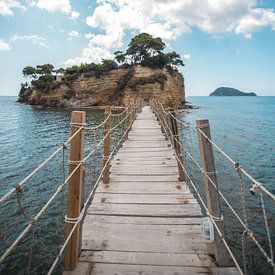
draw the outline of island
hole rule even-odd
[[[258,96],[253,92],[246,93],[234,88],[226,87],[218,87],[214,92],[210,93],[209,97],[210,96]]]
[[[156,38],[144,32],[133,37],[125,52],[119,51],[114,53],[114,59],[102,59],[101,63],[96,64],[94,63],[75,65],[71,67],[55,69],[52,64],[44,64],[34,67],[28,66],[23,69],[23,74],[30,82],[22,83],[18,101],[22,103],[44,107],[74,108],[110,105],[127,106],[130,102],[134,101],[138,98],[148,103],[150,99],[154,98],[162,101],[165,107],[170,107],[174,109],[184,107],[185,98],[184,79],[182,75],[178,70],[178,66],[184,66],[179,54],[175,52],[164,52],[165,44],[159,37]]]

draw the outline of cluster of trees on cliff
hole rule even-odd
[[[83,73],[87,76],[94,76],[99,77],[103,74],[114,69],[132,67],[130,66],[139,65],[161,69],[166,68],[171,73],[177,70],[178,66],[184,66],[179,54],[173,51],[174,52],[163,53],[166,46],[160,37],[155,38],[151,35],[147,33],[141,33],[132,38],[125,52],[120,51],[114,52],[115,56],[114,60],[107,59],[103,59],[101,63],[97,64],[93,63],[87,64],[82,64],[78,66],[74,66],[65,68],[54,69],[54,66],[50,64],[38,65],[35,67],[28,66],[23,69],[23,76],[32,78],[31,85],[35,88],[43,90],[48,90],[55,84],[56,74],[62,74],[64,78],[69,80]],[[28,83],[22,84],[22,89],[28,88]]]

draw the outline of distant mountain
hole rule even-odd
[[[219,87],[213,92],[208,96],[257,96],[256,94],[252,92],[248,93],[243,92],[237,89],[228,87]]]

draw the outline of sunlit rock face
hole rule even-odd
[[[22,90],[19,95],[19,102],[47,107],[83,107],[109,105],[113,105],[126,106],[131,101],[137,98],[140,98],[148,102],[152,97],[161,100],[166,107],[177,108],[183,107],[185,99],[184,82],[183,76],[177,72],[170,73],[165,69],[153,69],[146,67],[136,66],[125,69],[116,69],[97,77],[86,73],[79,75],[72,76],[57,81],[53,88],[47,91],[42,91],[29,88]]]

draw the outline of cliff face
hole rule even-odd
[[[184,80],[181,74],[174,72],[171,74],[165,69],[153,69],[145,67],[137,66],[126,69],[116,69],[102,75],[98,78],[87,74],[82,74],[78,76],[71,76],[70,79],[64,79],[60,82],[56,82],[53,88],[46,92],[31,88],[21,90],[19,97],[19,102],[35,105],[39,105],[53,107],[82,107],[106,105],[117,105],[126,106],[132,99],[141,98],[148,102],[150,98],[158,98],[168,107],[177,108],[181,107],[185,99],[184,84]]]

